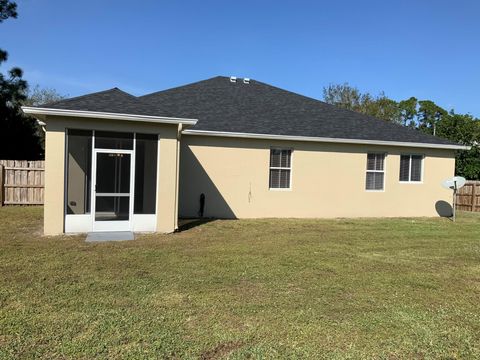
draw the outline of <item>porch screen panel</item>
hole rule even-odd
[[[135,168],[135,182],[134,205],[134,214],[155,214],[156,206],[157,167],[158,136],[149,134],[136,134]]]
[[[92,150],[92,131],[67,129],[67,145],[68,149],[67,166],[67,193],[66,210],[67,214],[86,214],[90,213],[91,166]]]
[[[106,131],[95,131],[95,148],[108,149],[118,149],[133,150],[133,133],[114,132]]]

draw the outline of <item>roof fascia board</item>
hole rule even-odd
[[[146,122],[159,123],[174,124],[195,125],[198,121],[195,119],[168,117],[141,115],[117,113],[101,112],[89,111],[71,110],[61,109],[43,108],[23,106],[22,110],[25,114],[40,115],[66,116],[73,117],[97,118],[102,119],[122,120],[129,121]]]
[[[253,139],[284,140],[295,141],[318,142],[336,143],[355,144],[378,145],[391,146],[410,147],[442,149],[461,150],[470,150],[471,146],[440,144],[425,143],[403,142],[374,140],[352,139],[317,137],[294,136],[249,133],[225,132],[188,129],[182,132],[182,134],[187,135],[209,136],[224,137],[246,138]]]

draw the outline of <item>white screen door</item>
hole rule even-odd
[[[94,199],[93,204],[94,216],[93,231],[132,231],[133,191],[132,181],[133,165],[132,158],[133,152],[129,150],[95,150],[95,159]]]

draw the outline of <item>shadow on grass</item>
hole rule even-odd
[[[435,207],[437,212],[440,217],[451,218],[453,215],[453,209],[450,203],[442,200],[436,202]]]
[[[181,232],[184,231],[189,230],[196,227],[201,226],[210,222],[212,222],[216,220],[216,218],[192,218],[190,219],[179,219],[179,226],[177,232]]]

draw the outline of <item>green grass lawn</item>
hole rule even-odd
[[[87,244],[81,236],[41,237],[42,208],[0,207],[0,358],[230,358],[234,359],[253,358],[480,358],[480,215],[461,213],[456,224],[446,219],[272,220],[213,221],[173,235],[144,235],[131,242]]]

